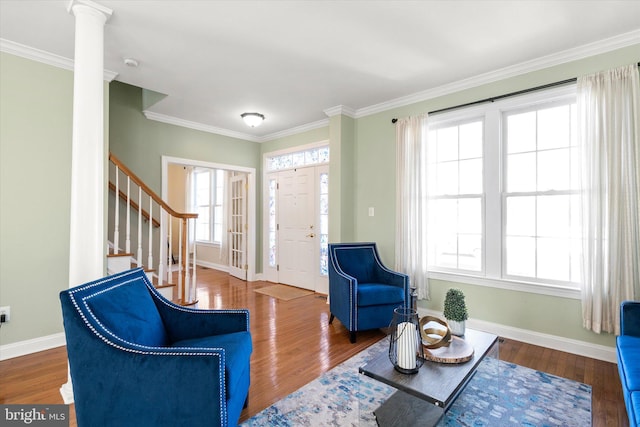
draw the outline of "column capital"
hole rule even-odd
[[[105,21],[109,19],[113,13],[112,10],[93,1],[89,0],[70,0],[67,8],[68,12],[75,15],[75,11],[77,6],[83,6],[94,10],[100,13],[105,17]]]

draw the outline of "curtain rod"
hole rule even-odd
[[[576,82],[578,78],[572,78],[535,87],[505,94],[480,100],[458,105],[428,112],[428,115],[431,115],[456,109],[480,104],[490,102],[495,102],[495,101],[510,97],[524,94],[536,91],[553,87],[560,86]],[[394,118],[390,121],[394,124],[399,120]],[[636,65],[640,67],[640,62]]]

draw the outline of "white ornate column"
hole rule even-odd
[[[96,3],[86,0],[71,0],[67,10],[75,16],[75,44],[72,153],[71,180],[69,276],[69,288],[98,278],[104,275],[105,254],[104,227],[104,193],[106,188],[104,171],[105,157],[104,124],[104,65],[104,26],[113,11]],[[73,403],[73,393],[70,375],[68,382],[62,385],[60,391],[65,403]]]

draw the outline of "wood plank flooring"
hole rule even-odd
[[[272,285],[267,282],[244,282],[212,269],[198,268],[198,296],[200,308],[249,308],[254,349],[251,361],[251,386],[248,406],[241,415],[242,422],[385,336],[378,330],[359,333],[355,344],[350,344],[347,331],[337,319],[329,326],[329,312],[325,296],[315,294],[288,301],[279,300],[254,292],[258,288]],[[628,426],[627,418],[616,365],[610,363],[506,339],[500,344],[500,359],[592,385],[593,427]],[[0,403],[38,403],[49,404],[62,403],[58,389],[67,380],[67,367],[65,346],[0,362]],[[76,426],[74,410],[71,406],[71,426]]]

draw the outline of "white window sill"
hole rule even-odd
[[[490,278],[467,275],[456,273],[433,271],[429,271],[427,276],[431,279],[490,287],[514,291],[532,293],[572,299],[581,299],[581,294],[580,289],[564,286],[541,284],[494,278]]]

